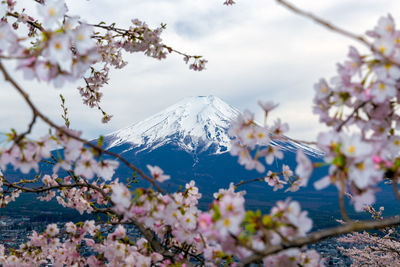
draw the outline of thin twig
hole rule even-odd
[[[37,117],[37,115],[35,111],[33,111],[33,116],[31,121],[29,125],[28,124],[28,129],[24,132],[18,135],[15,141],[15,143],[19,144],[18,143],[27,135],[30,134],[36,121]]]
[[[346,179],[345,181],[344,173],[341,174],[340,185],[339,198],[339,202],[341,214],[343,218],[346,222],[351,222],[351,220],[348,215],[345,206],[344,196],[345,192],[345,185]]]
[[[400,194],[398,188],[398,183],[397,179],[398,178],[392,180],[392,182],[393,190],[397,200],[400,201]]]
[[[258,181],[263,182],[263,179],[266,177],[260,177],[262,178],[257,178],[245,181],[243,181],[243,180],[238,183],[234,185],[236,189],[239,186],[251,183],[256,182]]]
[[[41,31],[42,32],[46,32],[45,30],[38,22],[27,20],[26,23],[27,23],[33,27]],[[19,18],[18,13],[13,13],[9,12],[5,15],[10,16],[11,16],[18,19]]]
[[[358,112],[358,110],[367,104],[367,102],[363,102],[357,106],[347,118],[343,121],[342,122],[336,129],[336,132],[340,132],[343,126],[348,122],[349,122],[350,119],[354,117],[353,116]]]
[[[3,184],[8,187],[18,189],[22,191],[22,192],[35,193],[41,193],[50,191],[56,189],[69,188],[82,187],[86,187],[92,189],[101,193],[104,199],[109,199],[109,196],[99,187],[92,184],[84,183],[64,184],[60,184],[52,186],[36,188],[32,188],[18,185],[17,183],[12,183],[7,180],[3,178]]]

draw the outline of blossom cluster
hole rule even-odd
[[[141,52],[147,56],[162,60],[170,53],[175,52],[183,56],[186,63],[191,62],[189,68],[198,71],[205,69],[206,60],[199,56],[191,56],[175,50],[165,45],[160,37],[165,25],[152,29],[145,23],[137,19],[132,19],[132,25],[127,29],[116,28],[115,24],[107,25],[103,22],[98,24],[89,24],[82,21],[79,17],[68,14],[68,9],[64,0],[37,1],[38,20],[34,18],[23,9],[18,13],[16,1],[2,1],[0,5],[0,58],[17,60],[17,69],[22,71],[25,79],[43,81],[48,83],[52,82],[55,87],[61,87],[67,82],[74,82],[80,79],[84,80],[86,85],[78,88],[84,104],[100,109],[103,115],[103,123],[108,122],[111,117],[101,108],[100,103],[103,94],[100,90],[109,80],[110,67],[121,69],[128,63],[122,58],[122,50],[130,53]],[[18,30],[20,24],[27,26],[29,33],[23,37]]]
[[[149,266],[162,260],[162,256],[156,252],[152,252],[148,245],[148,241],[143,238],[138,239],[135,243],[127,242],[126,229],[121,225],[110,228],[110,225],[98,225],[97,226],[93,220],[75,224],[71,222],[65,224],[64,228],[60,229],[57,224],[49,224],[44,232],[40,234],[34,231],[27,242],[14,251],[14,255],[7,255],[5,247],[1,244],[0,251],[0,263],[4,266],[41,266],[47,264],[51,264],[54,266],[128,266],[136,267],[143,266]],[[85,247],[92,250],[93,254],[89,256],[85,255],[81,247]],[[104,238],[102,232],[109,232]]]
[[[244,205],[244,192],[236,192],[233,183],[227,190],[221,189],[214,196],[214,200],[208,212],[201,212],[197,207],[198,201],[201,196],[193,181],[186,185],[184,191],[168,195],[153,192],[152,190],[138,189],[132,193],[123,183],[116,183],[111,186],[111,200],[115,205],[113,209],[118,214],[123,215],[126,222],[134,219],[154,231],[161,240],[168,239],[169,249],[185,248],[189,245],[191,253],[195,255],[203,255],[209,266],[216,266],[223,261],[231,261],[240,260],[252,254],[248,247],[260,250],[266,249],[270,245],[274,245],[303,236],[312,228],[312,220],[307,216],[307,212],[301,211],[298,203],[288,200],[284,202],[278,202],[269,215],[262,217],[260,213],[246,212]],[[323,263],[318,253],[311,251],[299,251],[298,257],[289,259],[294,264],[303,262],[311,264],[306,266],[318,266]],[[284,258],[283,254],[275,259],[266,256],[265,262],[274,261],[279,262]],[[285,241],[280,237],[285,236]],[[308,256],[311,259],[305,260]]]
[[[193,180],[189,183],[185,185],[185,191],[167,195],[153,192],[152,190],[138,189],[133,196],[127,187],[121,183],[116,183],[111,186],[112,192],[111,199],[115,205],[114,210],[119,214],[123,215],[125,220],[135,218],[138,222],[142,223],[147,227],[153,230],[160,238],[164,238],[167,234],[172,234],[177,242],[190,244],[195,243],[199,243],[201,239],[199,235],[195,230],[197,226],[196,224],[199,213],[197,206],[198,200],[202,195],[198,193],[198,189],[195,185]],[[166,227],[168,224],[170,228]]]
[[[338,249],[345,255],[352,259],[352,266],[383,266],[381,265],[390,266],[396,266],[400,259],[398,252],[400,248],[400,243],[398,240],[398,232],[396,228],[392,227],[381,230],[377,233],[369,233],[365,231],[352,233],[338,238],[337,241],[343,243]],[[369,213],[374,220],[382,220],[383,218],[382,214],[385,207],[381,207],[378,211],[371,206],[367,206],[363,209]]]
[[[258,123],[254,121],[254,114],[246,109],[232,124],[229,133],[232,138],[232,144],[231,155],[237,155],[239,163],[249,170],[255,169],[262,174],[266,171],[265,165],[259,160],[263,158],[266,164],[271,165],[275,159],[283,159],[284,155],[279,146],[274,140],[284,140],[287,138],[283,135],[290,129],[287,123],[283,123],[278,118],[272,126],[266,125],[262,126]],[[307,186],[310,177],[313,169],[313,165],[302,150],[298,150],[296,160],[298,164],[295,170],[296,177],[288,165],[283,164],[281,173],[269,171],[265,174],[264,181],[273,187],[275,191],[283,188],[285,184],[289,184],[287,191],[295,192],[302,186]],[[265,114],[265,122],[267,122],[268,114],[279,105],[269,101],[266,102],[258,101]],[[279,176],[283,177],[282,181]]]
[[[232,144],[231,155],[239,155],[239,163],[244,166],[249,170],[255,169],[260,172],[265,172],[265,166],[258,159],[264,156],[266,164],[272,164],[275,158],[281,159],[283,158],[283,154],[278,147],[270,145],[271,138],[276,139],[281,138],[282,134],[288,130],[288,126],[286,123],[282,124],[280,120],[276,121],[274,126],[270,128],[257,124],[254,120],[254,113],[246,110],[237,117],[236,121],[234,121],[228,133],[232,138]],[[267,115],[269,111],[276,107],[271,101],[266,103],[260,103]],[[258,150],[254,156],[254,158],[250,151],[258,147],[265,147],[262,149]]]
[[[39,162],[43,159],[54,159],[53,173],[57,173],[60,168],[68,171],[73,170],[76,175],[91,179],[96,175],[105,180],[111,180],[111,179],[119,165],[118,161],[107,159],[103,159],[99,158],[95,151],[88,148],[80,141],[76,140],[81,134],[80,132],[65,128],[61,131],[58,131],[54,134],[45,136],[37,141],[31,140],[12,131],[7,136],[11,144],[0,149],[0,168],[5,169],[10,164],[23,173],[29,173],[32,169],[38,172],[39,166]],[[58,153],[53,156],[51,151],[58,147],[64,150],[54,150]]]
[[[56,197],[57,202],[62,206],[72,208],[77,210],[81,214],[85,213],[90,213],[94,211],[96,206],[108,205],[108,197],[103,196],[102,192],[106,193],[110,191],[109,187],[105,185],[105,182],[99,183],[93,181],[90,185],[94,187],[79,186],[70,188],[65,187],[60,190],[59,195],[56,196],[56,192],[54,191],[49,192],[45,200],[48,201],[53,197]],[[73,184],[72,178],[69,176],[63,178],[62,184],[67,186]],[[84,184],[85,180],[81,178],[74,183],[78,184]]]
[[[329,175],[314,183],[316,189],[322,189],[331,184],[336,185],[341,193],[349,192],[352,196],[352,201],[356,210],[361,211],[365,207],[374,203],[377,184],[386,179],[393,183],[398,183],[397,178],[393,175],[399,172],[400,134],[400,115],[398,111],[400,81],[400,31],[396,30],[393,17],[389,15],[379,19],[377,26],[366,34],[371,38],[371,55],[361,55],[356,48],[350,47],[349,59],[342,64],[338,64],[338,75],[332,78],[329,84],[325,79],[321,79],[315,86],[314,113],[318,115],[321,122],[326,124],[332,130],[325,132],[319,133],[316,144],[317,148],[324,152],[324,160],[326,165],[330,165]],[[237,120],[230,131],[233,141],[233,148],[231,154],[239,156],[239,163],[243,165],[248,169],[255,169],[261,172],[265,172],[265,167],[258,159],[265,157],[266,164],[271,164],[275,158],[281,159],[283,155],[278,146],[273,146],[271,139],[284,139],[283,135],[288,129],[287,124],[281,124],[279,120],[271,127],[263,127],[254,122],[254,115],[246,110]],[[306,186],[315,166],[302,151],[298,150],[296,158],[297,164],[295,171],[296,175],[292,181],[288,190],[294,191],[301,186]],[[269,171],[265,177],[265,181],[276,190],[282,188],[287,181],[279,179],[278,174]],[[267,118],[269,112],[278,105],[271,102],[259,103],[264,110]]]
[[[318,134],[318,147],[326,153],[325,161],[330,164],[329,175],[316,183],[318,189],[323,188],[331,183],[335,184],[339,188],[344,184],[351,194],[356,210],[361,211],[365,206],[373,204],[375,200],[376,185],[386,178],[391,179],[390,173],[397,173],[398,166],[397,162],[400,150],[400,137],[398,132],[400,119],[397,107],[400,98],[398,93],[400,74],[400,67],[398,63],[400,59],[400,46],[398,40],[400,31],[396,30],[394,21],[391,15],[379,19],[377,26],[366,34],[372,38],[371,55],[361,55],[356,48],[350,47],[349,60],[342,64],[338,64],[338,75],[332,78],[329,83],[322,78],[315,86],[314,113],[319,115],[320,121],[333,128],[331,131]],[[394,179],[392,183],[398,183]]]
[[[257,211],[246,211],[244,192],[236,192],[236,186],[232,184],[228,189],[219,189],[208,209],[204,211],[199,208],[200,193],[193,180],[175,193],[167,193],[157,185],[171,178],[157,166],[147,166],[155,189],[137,187],[133,191],[131,183],[124,184],[112,178],[119,165],[117,161],[103,158],[103,149],[81,139],[80,132],[54,126],[30,104],[35,117],[26,133],[18,134],[14,131],[7,135],[9,142],[0,149],[0,169],[6,169],[10,165],[25,174],[33,170],[38,172],[40,160],[47,159],[53,166],[53,173],[26,180],[11,182],[1,175],[0,184],[0,203],[2,207],[13,201],[23,192],[37,193],[42,201],[49,201],[55,198],[60,205],[75,209],[82,214],[96,212],[106,214],[108,221],[107,225],[89,221],[75,223],[69,222],[63,228],[51,223],[43,233],[32,232],[28,242],[10,251],[0,244],[0,264],[7,266],[39,266],[49,264],[57,266],[183,266],[194,261],[204,266],[233,265],[252,256],[267,255],[258,259],[266,266],[324,266],[324,261],[315,250],[291,248],[295,241],[306,236],[312,227],[312,221],[295,200],[278,201],[267,215]],[[375,201],[376,185],[386,178],[397,187],[400,164],[400,116],[398,112],[400,69],[400,31],[396,30],[393,18],[389,15],[380,19],[376,27],[367,33],[371,38],[371,55],[361,55],[354,47],[350,48],[349,60],[338,66],[338,75],[328,83],[323,78],[315,87],[314,112],[320,116],[320,120],[333,130],[319,134],[316,145],[325,153],[324,160],[330,166],[328,175],[313,184],[319,190],[333,183],[338,187],[342,196],[350,191],[356,210],[361,210]],[[191,70],[204,70],[207,61],[199,56],[189,56],[166,46],[160,37],[165,25],[152,29],[144,22],[134,18],[129,29],[121,29],[112,24],[88,24],[69,14],[64,0],[37,0],[38,20],[23,11],[17,12],[16,1],[0,1],[0,59],[14,59],[26,79],[49,82],[60,88],[66,82],[83,79],[86,85],[77,89],[86,105],[100,109],[105,123],[111,118],[100,106],[102,95],[101,88],[108,82],[110,68],[120,69],[127,65],[122,52],[142,52],[147,56],[161,60],[174,51],[180,54]],[[296,156],[297,167],[293,172],[288,165],[282,165],[282,172],[266,171],[266,167],[284,156],[278,143],[287,139],[284,135],[290,128],[278,118],[272,126],[266,125],[268,114],[278,106],[272,102],[258,102],[265,114],[265,124],[261,125],[254,120],[254,114],[247,110],[237,118],[229,132],[232,139],[231,154],[239,156],[239,161],[246,169],[266,173],[262,179],[276,191],[289,185],[286,191],[296,191],[302,186],[307,186],[315,165],[300,148]],[[58,131],[35,141],[27,138],[38,116]],[[123,223],[134,225],[144,237],[133,241],[127,235]],[[390,250],[398,250],[398,242],[391,242],[392,232],[388,232],[378,243]],[[28,35],[21,37],[20,24],[28,27]],[[272,255],[264,254],[269,248],[283,247]],[[90,248],[91,256],[83,255],[82,247]],[[67,172],[64,178],[58,175],[60,168]],[[224,5],[233,5],[236,1],[226,0]],[[349,236],[355,241],[362,234]],[[347,251],[351,256],[361,250]],[[390,253],[385,262],[391,263]]]

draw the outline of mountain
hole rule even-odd
[[[197,97],[187,97],[158,113],[140,122],[104,136],[104,144],[106,148],[113,152],[120,154],[134,164],[146,171],[147,164],[160,166],[167,174],[171,175],[171,179],[161,185],[171,191],[175,190],[191,180],[195,181],[203,195],[201,203],[205,208],[212,202],[212,194],[220,188],[228,188],[230,182],[237,183],[241,181],[260,177],[260,173],[247,170],[237,162],[237,157],[230,156],[231,138],[227,134],[232,122],[241,112],[216,96],[201,96]],[[301,199],[304,204],[316,210],[322,208],[326,202],[320,201],[315,195],[315,190],[311,187],[301,190],[298,194],[275,192],[267,184],[258,182],[238,188],[247,191],[246,202],[249,208],[261,208],[267,211],[278,200],[290,196],[294,198]],[[276,161],[267,169],[280,172],[283,164],[295,167],[296,150],[301,149],[314,161],[321,161],[322,153],[315,149],[287,138],[287,140],[272,142],[272,145],[277,146],[285,153],[284,160]],[[123,180],[132,175],[132,171],[122,164],[115,175]],[[331,190],[324,193],[325,197],[336,198],[336,189]],[[317,178],[325,175],[326,169],[315,172]],[[140,178],[138,186],[148,186]]]
[[[231,146],[228,131],[232,122],[241,112],[216,96],[201,96],[186,98],[158,113],[140,122],[107,135],[104,139],[106,148],[121,155],[147,172],[146,164],[160,166],[167,174],[171,175],[171,179],[161,185],[172,192],[191,180],[195,180],[203,196],[201,203],[205,209],[212,201],[212,194],[220,188],[227,188],[230,182],[237,183],[242,181],[261,177],[259,172],[247,170],[238,164],[237,158],[230,155]],[[246,204],[248,208],[261,209],[267,213],[276,201],[290,197],[299,201],[304,209],[308,209],[317,227],[336,224],[335,219],[340,217],[337,198],[338,194],[337,190],[333,185],[322,191],[316,191],[313,187],[313,182],[327,174],[327,167],[314,170],[308,187],[293,193],[286,193],[282,190],[275,192],[265,183],[256,182],[237,189],[247,191]],[[284,160],[276,160],[272,165],[266,167],[270,170],[280,172],[283,164],[289,165],[293,170],[296,166],[296,151],[301,148],[313,162],[321,162],[323,157],[322,152],[304,144],[296,142],[287,137],[283,140],[277,141],[272,141],[272,145],[280,148],[284,153]],[[117,177],[126,177],[132,175],[132,171],[122,164],[116,173]],[[387,197],[387,191],[382,191],[380,195],[385,195],[386,203],[390,203],[395,198]],[[138,186],[148,186],[140,178]],[[349,206],[348,211],[354,215],[353,208]]]
[[[237,109],[217,97],[211,95],[209,96],[187,97],[177,103],[154,115],[140,122],[112,133],[104,137],[107,144],[106,148],[112,150],[119,147],[124,147],[123,153],[133,150],[137,153],[144,151],[149,152],[166,145],[172,144],[189,153],[198,154],[207,151],[208,154],[222,154],[230,151],[231,147],[231,139],[228,135],[228,130],[233,122],[241,112]],[[285,150],[294,152],[298,149],[303,149],[305,153],[315,157],[320,157],[324,154],[322,152],[297,142],[292,141],[288,138],[285,142],[276,141],[272,141],[273,145]],[[129,144],[128,148],[125,144]]]
[[[203,196],[200,202],[200,207],[206,209],[213,199],[212,195],[220,188],[228,188],[231,182],[235,183],[261,177],[261,173],[247,170],[237,162],[237,158],[230,155],[231,144],[228,130],[233,120],[239,115],[240,111],[214,96],[202,96],[198,97],[188,97],[158,113],[140,122],[109,134],[104,137],[104,146],[112,152],[120,154],[126,159],[148,173],[146,165],[157,165],[163,169],[165,173],[170,175],[171,179],[160,185],[171,192],[193,179]],[[308,210],[314,221],[316,227],[324,227],[336,224],[334,219],[340,218],[337,189],[333,186],[321,191],[316,191],[313,187],[313,182],[327,174],[327,167],[314,170],[308,186],[294,193],[285,193],[281,190],[275,192],[265,182],[258,182],[244,185],[237,189],[247,191],[245,198],[247,207],[251,209],[260,209],[266,213],[279,200],[283,200],[289,197],[299,201],[304,209]],[[296,142],[289,138],[271,143],[280,148],[284,154],[284,160],[275,160],[272,165],[267,166],[267,170],[280,172],[283,164],[289,165],[293,170],[296,166],[296,151],[301,148],[313,162],[322,162],[323,153],[309,146]],[[26,205],[26,210],[43,209],[48,209],[47,204],[28,201],[11,204],[10,210],[19,205]],[[121,163],[114,177],[124,181],[133,175],[133,171]],[[376,196],[385,200],[380,203],[387,207],[395,203],[393,193],[383,190]],[[146,186],[150,185],[139,178],[137,186]],[[48,167],[41,165],[41,171],[46,174],[50,171]],[[18,174],[9,169],[8,173],[16,177],[22,177]],[[349,213],[354,216],[353,207],[348,207]],[[59,205],[52,208],[59,209]]]
[[[105,140],[109,143],[107,149],[111,149],[128,143],[132,145],[125,152],[134,149],[138,152],[143,151],[149,152],[168,144],[174,144],[183,150],[189,153],[201,153],[208,150],[213,154],[218,154],[226,152],[230,149],[230,139],[227,134],[227,129],[229,129],[231,122],[241,113],[237,109],[229,105],[216,96],[200,96],[198,97],[188,97],[158,113],[138,123],[107,135]]]

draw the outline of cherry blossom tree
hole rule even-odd
[[[394,226],[380,230],[378,233],[369,233],[365,231],[361,232],[351,233],[337,239],[344,244],[349,243],[349,247],[339,247],[339,250],[352,259],[352,266],[366,266],[364,265],[373,266],[396,266],[400,260],[399,252],[400,244],[398,240],[399,234]],[[363,209],[371,214],[372,218],[379,220],[383,220],[382,214],[385,207],[380,207],[379,211],[376,211],[372,206],[368,206]]]
[[[64,0],[37,0],[38,18],[34,17],[12,0],[0,1],[0,72],[30,108],[32,119],[24,132],[10,131],[7,135],[8,143],[0,149],[0,169],[12,166],[25,175],[32,170],[39,172],[39,163],[43,160],[53,165],[52,171],[30,180],[22,178],[12,183],[5,174],[1,176],[1,205],[5,206],[24,193],[35,193],[43,201],[55,200],[62,206],[75,209],[81,213],[100,213],[108,218],[104,221],[67,222],[62,228],[50,223],[42,233],[33,231],[27,242],[12,251],[0,244],[0,263],[5,266],[38,266],[50,263],[56,266],[217,266],[221,264],[244,266],[253,263],[269,266],[323,266],[324,261],[315,250],[308,249],[307,245],[329,237],[362,230],[381,229],[400,225],[400,216],[368,221],[353,221],[348,217],[344,204],[344,194],[351,194],[354,208],[358,211],[374,203],[376,185],[384,180],[390,183],[399,201],[398,185],[400,138],[398,134],[399,116],[398,112],[400,68],[400,31],[396,30],[394,20],[390,15],[380,18],[376,27],[364,36],[359,36],[337,27],[282,0],[276,1],[298,14],[305,16],[330,29],[360,42],[370,50],[369,54],[361,54],[351,46],[348,61],[338,65],[338,75],[329,83],[322,79],[315,85],[314,111],[331,130],[319,134],[317,142],[311,142],[325,153],[324,162],[316,164],[311,162],[300,149],[296,155],[297,165],[294,171],[284,164],[281,172],[272,172],[266,169],[275,158],[283,159],[283,152],[271,144],[271,140],[285,140],[289,126],[279,120],[270,125],[267,116],[278,104],[260,101],[260,106],[265,112],[265,125],[256,124],[253,113],[245,111],[234,121],[229,133],[232,137],[232,153],[246,169],[256,170],[262,174],[262,178],[242,182],[216,192],[208,210],[199,210],[198,205],[201,194],[193,181],[188,182],[179,192],[166,192],[161,185],[171,177],[157,166],[147,165],[150,176],[120,155],[104,149],[101,138],[94,144],[82,138],[80,131],[71,129],[64,98],[62,101],[64,126],[57,125],[33,103],[27,90],[21,87],[4,65],[3,61],[15,61],[25,79],[47,82],[59,88],[71,81],[82,81],[82,86],[78,88],[84,104],[100,110],[104,124],[112,118],[101,107],[102,91],[109,78],[110,68],[121,69],[128,65],[123,59],[124,53],[140,52],[146,56],[161,60],[172,54],[178,54],[195,71],[203,70],[207,61],[200,56],[192,56],[176,50],[162,42],[161,35],[166,25],[151,30],[145,22],[133,18],[130,28],[125,29],[113,24],[87,24],[74,14],[70,14]],[[337,186],[344,225],[311,233],[312,221],[298,203],[289,199],[278,201],[268,214],[245,209],[244,191],[237,190],[246,183],[261,181],[278,190],[295,191],[307,185],[314,168],[323,164],[330,166],[328,175],[314,184],[317,190],[332,184]],[[123,183],[113,177],[118,164],[124,164],[150,184],[149,188],[132,187],[133,181]],[[38,119],[49,125],[50,132],[35,140],[29,136]],[[126,234],[126,225],[133,225],[141,234],[141,238],[133,239]],[[91,256],[83,255],[81,247],[91,248]],[[62,148],[57,156],[51,152],[57,148]],[[59,170],[64,170],[68,175],[58,176]],[[235,1],[225,1],[224,5],[233,5]]]

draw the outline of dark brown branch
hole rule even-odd
[[[397,179],[398,178],[392,180],[392,182],[393,190],[397,200],[400,201],[400,194],[398,188],[398,183]]]
[[[92,189],[101,193],[104,199],[109,199],[108,195],[99,187],[92,184],[86,183],[63,184],[60,184],[52,186],[35,188],[32,188],[18,185],[18,183],[12,183],[4,179],[4,180],[3,184],[8,187],[18,189],[22,191],[22,192],[35,193],[41,193],[50,191],[56,189],[69,188],[82,187],[86,187]]]
[[[298,238],[294,240],[288,244],[284,245],[277,245],[271,246],[266,249],[262,251],[259,251],[252,255],[242,260],[238,266],[244,266],[257,261],[261,260],[265,257],[270,255],[275,254],[286,249],[293,248],[298,248],[309,244],[316,243],[320,241],[328,238],[353,232],[357,231],[368,230],[373,230],[382,229],[387,227],[396,226],[400,225],[400,216],[396,216],[376,221],[378,220],[374,220],[353,222],[332,228],[327,229],[311,233],[305,237]]]
[[[18,143],[27,135],[30,134],[35,123],[37,118],[37,115],[35,111],[33,109],[33,116],[31,121],[29,125],[28,124],[28,129],[24,132],[22,134],[18,135],[15,141],[15,143],[19,144]]]
[[[352,118],[353,118],[353,117],[358,111],[358,110],[367,104],[367,102],[363,102],[357,106],[347,118],[343,121],[342,122],[336,129],[337,132],[341,132],[340,131],[345,124]]]
[[[251,183],[256,182],[258,181],[263,182],[263,179],[266,177],[260,177],[262,178],[257,178],[245,181],[243,181],[243,180],[238,183],[234,185],[236,189],[239,186]]]
[[[236,189],[239,186],[255,182],[260,181],[258,182],[263,182],[266,177],[268,177],[268,174],[267,176],[256,178],[245,181],[243,181],[243,180],[238,183],[234,185]],[[275,172],[271,174],[274,175],[278,176],[283,175],[283,172]]]
[[[34,28],[35,28],[41,31],[42,32],[46,32],[45,30],[38,22],[27,20],[27,23]],[[9,12],[8,11],[7,16],[11,16],[18,19],[19,18],[18,13],[13,13]]]
[[[340,183],[339,201],[340,208],[341,214],[343,218],[346,222],[350,222],[351,220],[348,215],[345,207],[345,203],[344,198],[346,181],[343,176],[345,175],[342,172]]]

